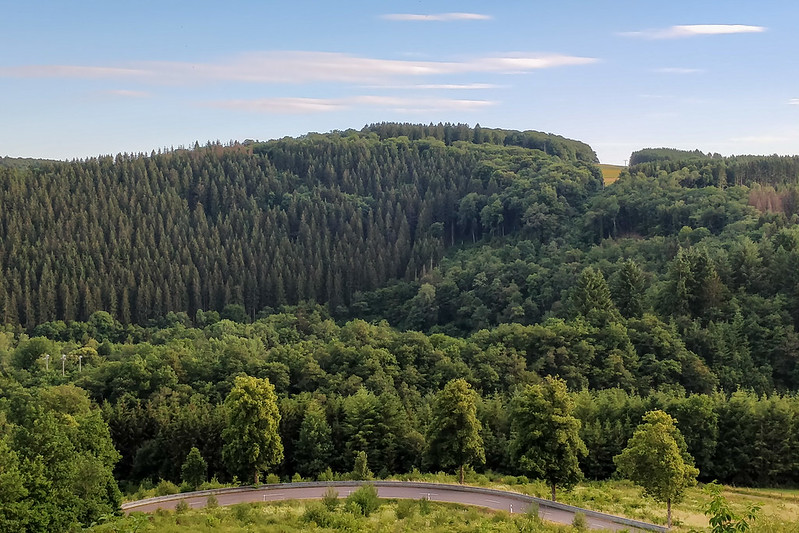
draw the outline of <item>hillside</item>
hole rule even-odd
[[[411,279],[431,268],[454,243],[520,231],[527,225],[525,214],[543,190],[549,196],[542,200],[564,213],[579,212],[601,183],[593,152],[584,144],[541,133],[472,129],[462,126],[382,125],[346,132],[227,147],[219,145],[150,155],[127,155],[0,170],[0,320],[29,327],[52,320],[86,320],[95,310],[106,310],[124,323],[142,323],[172,311],[194,315],[198,309],[222,311],[227,304],[242,304],[251,318],[263,309],[306,300],[327,303],[334,310],[349,304],[355,291],[375,289],[394,279]]]

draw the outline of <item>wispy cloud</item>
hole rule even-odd
[[[224,81],[262,83],[305,83],[322,81],[360,83],[379,83],[392,78],[478,73],[494,73],[503,74],[524,73],[539,69],[590,64],[596,62],[595,58],[555,54],[510,53],[493,57],[481,57],[458,61],[399,60],[362,57],[340,53],[288,51],[284,52],[256,52],[239,55],[219,62],[198,63],[178,62],[141,62],[125,66],[90,67],[55,65],[37,65],[0,68],[0,77],[35,78],[108,78],[133,78],[155,84],[183,84]]]
[[[735,143],[754,144],[770,144],[794,140],[794,139],[788,136],[766,135],[755,135],[753,136],[747,136],[731,138],[730,141]]]
[[[119,89],[117,90],[113,90],[103,91],[103,94],[120,97],[129,98],[146,98],[151,96],[151,93],[146,91],[134,90]]]
[[[631,37],[637,37],[649,39],[672,39],[685,38],[704,35],[716,35],[765,32],[767,28],[762,26],[731,24],[702,24],[698,25],[677,25],[666,28],[642,30],[644,31],[622,32],[620,35]]]
[[[789,106],[790,105],[799,105],[799,98],[793,98],[788,101]]]
[[[420,90],[482,90],[504,88],[505,86],[496,84],[484,83],[467,83],[463,84],[415,84],[381,85],[374,85],[366,86],[366,88],[375,89],[397,89]]]
[[[231,100],[211,102],[207,106],[251,112],[259,112],[273,114],[305,114],[338,111],[361,107],[368,107],[379,108],[397,112],[424,112],[453,110],[462,111],[470,111],[485,108],[496,104],[496,102],[484,100],[440,99],[436,98],[426,99],[390,97],[385,96],[363,95],[345,98],[329,99],[285,97],[246,100]]]
[[[653,68],[653,72],[667,74],[692,74],[701,73],[705,70],[696,68],[672,67]]]
[[[452,21],[475,20],[489,20],[494,17],[485,14],[456,12],[451,13],[429,14],[386,14],[381,16],[382,19],[397,21],[421,21],[425,22],[432,21]]]

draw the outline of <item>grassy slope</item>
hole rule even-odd
[[[604,182],[606,185],[610,184],[614,182],[618,179],[620,173],[625,167],[620,165],[598,164],[603,174]]]

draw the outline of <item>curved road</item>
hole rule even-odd
[[[576,512],[584,511],[589,528],[594,529],[665,532],[664,527],[626,519],[511,492],[465,486],[412,482],[374,481],[373,485],[377,488],[379,497],[389,499],[427,499],[434,501],[472,505],[515,513],[525,513],[533,502],[539,503],[539,515],[542,519],[562,524],[572,524]],[[287,500],[321,499],[330,486],[337,491],[340,498],[345,498],[360,486],[362,482],[322,482],[266,485],[255,488],[251,487],[215,490],[152,498],[126,503],[122,507],[125,512],[152,512],[159,508],[173,510],[179,501],[184,501],[192,508],[204,508],[209,494],[214,494],[220,506],[249,502],[265,502]]]

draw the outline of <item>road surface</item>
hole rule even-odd
[[[534,501],[539,504],[539,518],[561,524],[572,524],[576,512],[584,511],[589,528],[594,529],[664,532],[666,528],[595,512],[511,492],[475,487],[413,482],[374,481],[379,497],[386,499],[426,499],[433,501],[471,505],[514,513],[525,513]],[[125,513],[138,512],[150,513],[159,508],[173,510],[179,501],[184,501],[192,508],[204,507],[210,494],[214,494],[220,506],[249,502],[269,502],[287,500],[321,499],[330,487],[337,491],[342,500],[358,488],[361,482],[331,482],[327,483],[301,483],[266,485],[254,488],[223,489],[153,498],[126,503],[122,506]]]

